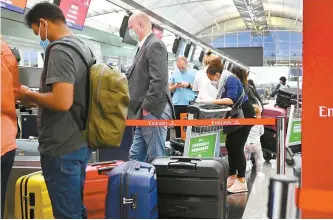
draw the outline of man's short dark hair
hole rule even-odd
[[[49,20],[52,22],[59,22],[66,23],[66,20],[64,15],[62,11],[57,5],[47,2],[43,2],[37,4],[29,11],[25,17],[25,24],[30,28],[31,28],[33,23],[34,24],[40,25],[39,24],[41,18]]]
[[[286,77],[282,76],[281,78],[280,76],[280,80],[284,83],[286,83],[286,79],[287,81]]]

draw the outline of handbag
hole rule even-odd
[[[232,119],[237,118],[241,119],[244,118],[244,114],[242,109],[241,106],[245,96],[245,92],[243,87],[243,91],[241,95],[237,101],[232,107],[232,111],[228,112],[225,118]],[[223,126],[223,133],[228,135],[228,134],[232,133],[237,130],[244,126],[242,125],[234,125],[232,126]],[[222,79],[222,84],[218,97],[221,97],[223,93],[225,90],[225,86],[226,82],[229,77],[234,77],[236,76],[229,75]]]
[[[244,89],[242,94],[236,103],[232,106],[232,110],[226,115],[226,118],[231,119],[235,119],[235,118],[239,119],[243,119],[244,118],[244,114],[242,109],[241,106],[245,96],[245,94]],[[236,131],[242,127],[244,126],[242,125],[235,125],[231,126],[223,126],[223,133],[227,135]]]

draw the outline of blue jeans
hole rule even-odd
[[[167,133],[167,127],[163,126],[155,126],[153,127],[136,127],[134,135],[133,142],[129,154],[129,160],[135,160],[143,162],[147,162],[149,163],[153,161],[157,156],[166,156],[165,148],[165,144]],[[171,107],[168,103],[161,117],[158,118],[151,114],[147,115],[148,116],[143,116],[143,120],[166,120],[171,119],[172,111]]]
[[[41,162],[42,170],[51,201],[54,217],[57,219],[76,219],[87,218],[87,214],[83,202],[83,191],[86,174],[86,168],[92,152],[91,148],[83,147],[79,149],[62,156],[52,156],[41,154]]]

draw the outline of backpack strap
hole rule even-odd
[[[93,53],[89,47],[88,48],[90,52],[92,59],[89,59],[86,55],[82,49],[73,39],[69,38],[63,38],[63,39],[53,42],[47,47],[45,54],[45,58],[44,65],[46,64],[45,68],[45,72],[47,69],[47,65],[51,48],[55,46],[56,45],[61,45],[69,47],[77,52],[81,57],[83,61],[89,70],[90,70],[91,66],[95,64],[96,63],[96,59]],[[78,38],[77,40],[79,40]]]

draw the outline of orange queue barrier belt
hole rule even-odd
[[[276,125],[276,119],[274,118],[258,119],[252,118],[250,119],[210,119],[188,120],[127,120],[126,122],[126,126],[143,126],[147,127],[154,126],[222,126],[243,125]]]

